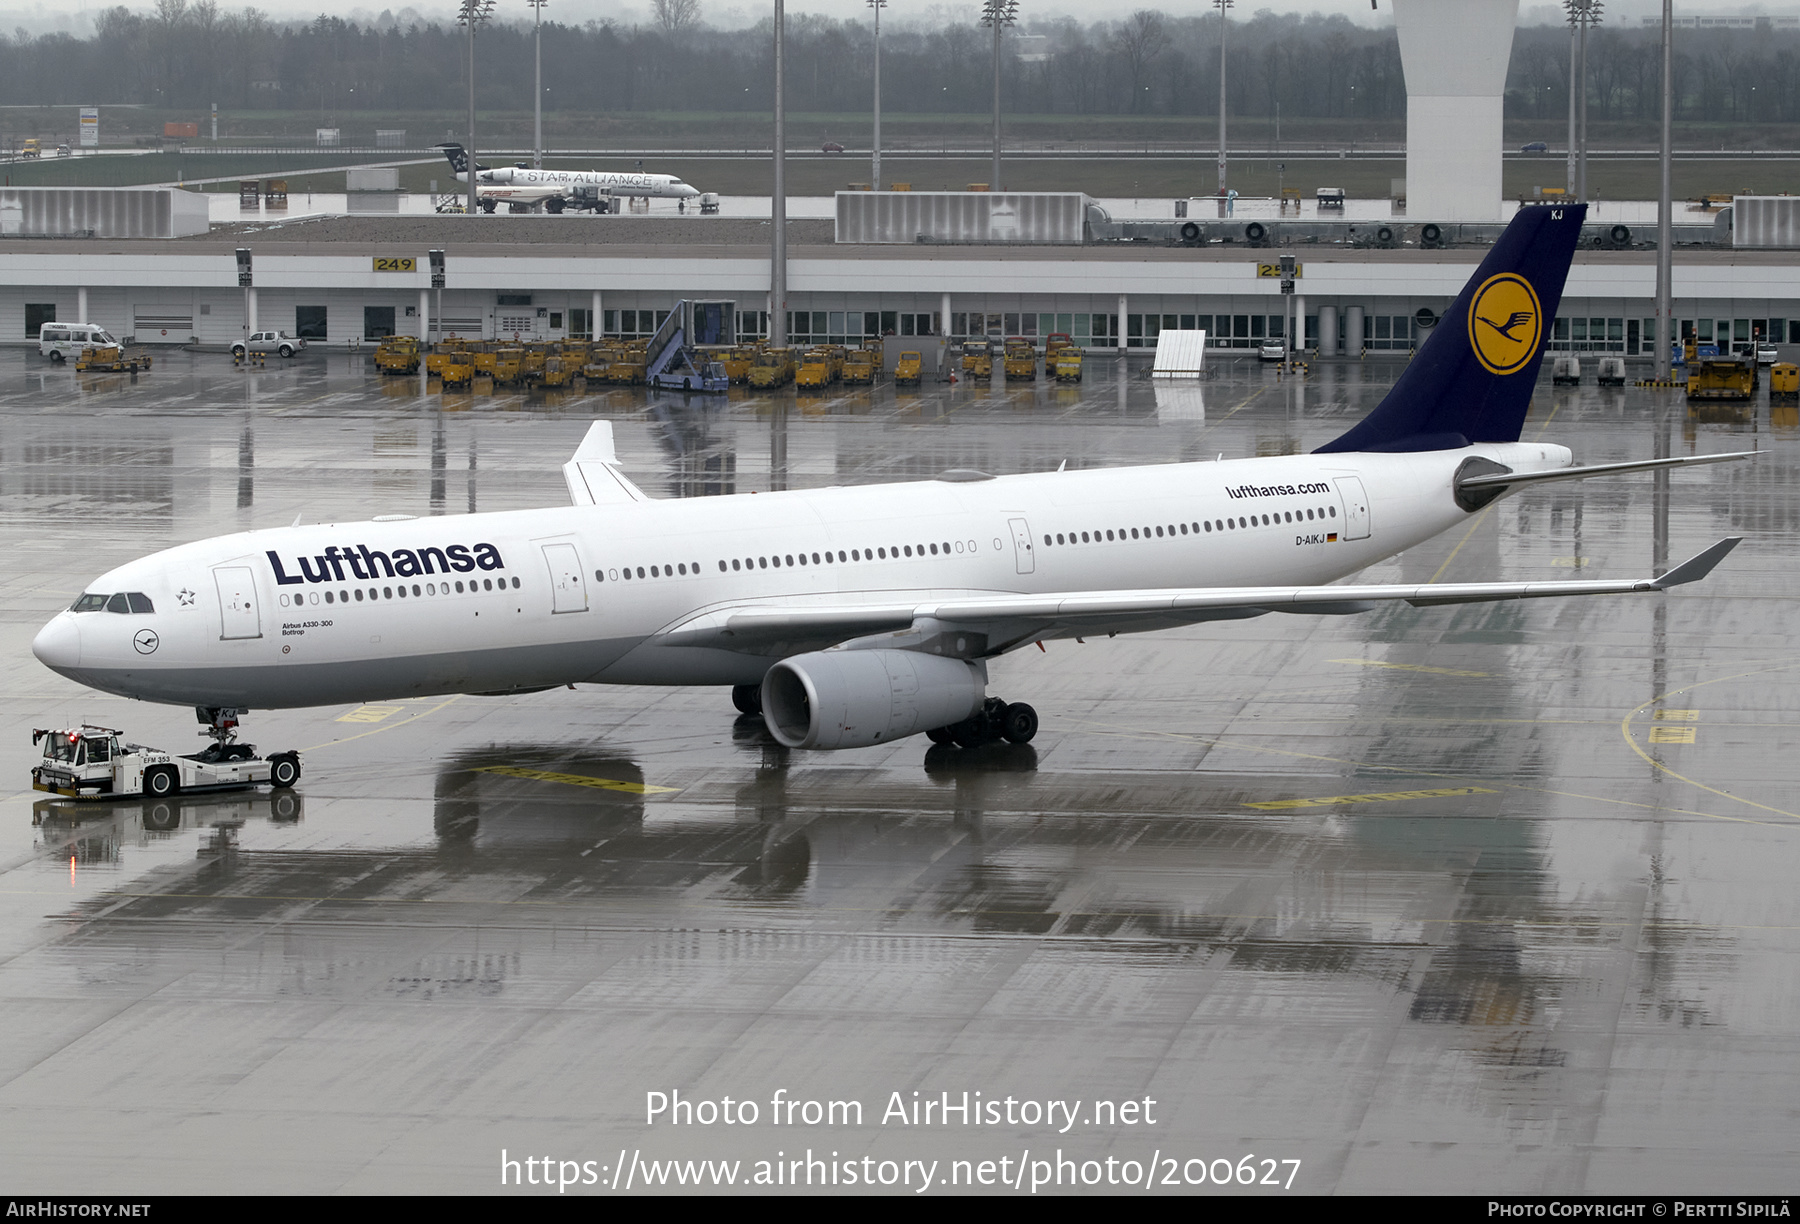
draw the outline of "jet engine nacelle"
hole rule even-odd
[[[968,661],[899,650],[868,649],[814,652],[787,658],[770,669],[762,683],[762,705],[768,730],[780,743],[792,748],[842,749],[875,745],[962,721],[982,707],[986,688],[985,666]]]

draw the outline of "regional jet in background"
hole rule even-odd
[[[539,205],[556,214],[570,208],[605,209],[606,202],[618,197],[637,197],[689,199],[702,194],[695,188],[672,175],[601,171],[578,171],[535,169],[523,164],[491,168],[478,163],[476,167],[478,197],[486,211],[495,211],[486,201]],[[462,145],[447,143],[436,146],[443,150],[457,181],[467,182],[468,158]]]
[[[952,470],[931,481],[672,500],[652,500],[621,471],[609,422],[596,422],[564,471],[573,505],[561,508],[289,527],[232,534],[170,548],[103,574],[35,637],[34,654],[57,673],[110,694],[195,707],[216,726],[243,711],[458,693],[517,694],[574,684],[729,685],[738,710],[761,714],[772,737],[793,748],[839,749],[880,744],[917,733],[970,748],[998,738],[1027,742],[1038,728],[1035,710],[988,695],[988,661],[1011,651],[1070,637],[1102,650],[1105,637],[1278,612],[1344,616],[1400,600],[1418,607],[1528,598],[1661,592],[1705,577],[1739,540],[1727,537],[1662,575],[1612,580],[1330,585],[1466,521],[1496,499],[1533,484],[1739,458],[1729,454],[1576,467],[1566,447],[1519,440],[1585,210],[1579,205],[1523,207],[1379,407],[1314,454],[1002,476]]]

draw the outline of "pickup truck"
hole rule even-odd
[[[284,358],[292,357],[306,349],[307,341],[277,330],[253,332],[246,341],[238,342],[231,346],[232,356],[240,358],[249,353],[274,353]]]

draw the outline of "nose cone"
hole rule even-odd
[[[689,198],[696,197],[702,194],[698,189],[690,185],[686,185],[681,193],[682,197]]]
[[[53,670],[66,675],[80,665],[81,643],[79,626],[72,615],[65,612],[46,624],[35,637],[32,648],[35,656]]]

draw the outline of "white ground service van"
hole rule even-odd
[[[90,725],[72,729],[38,729],[33,732],[34,744],[43,744],[43,758],[32,770],[33,788],[71,798],[92,798],[145,795],[161,798],[176,794],[246,788],[266,782],[281,790],[293,786],[301,774],[298,752],[277,753],[267,758],[258,757],[253,746],[219,741],[200,753],[182,756],[126,742],[117,730]]]
[[[119,344],[103,327],[92,324],[47,322],[40,326],[39,343],[40,354],[57,363],[78,357],[84,348],[113,347]]]

